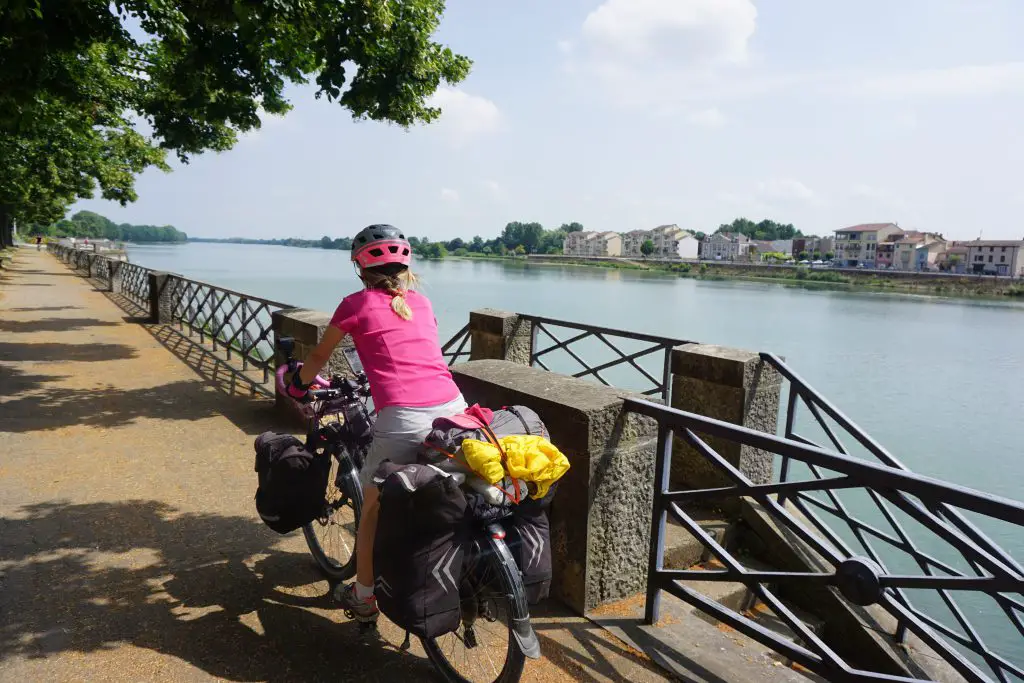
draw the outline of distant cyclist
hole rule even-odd
[[[311,352],[299,372],[294,373],[287,393],[300,401],[345,334],[351,335],[369,381],[375,408],[379,411],[374,427],[374,439],[359,476],[364,499],[356,543],[356,582],[336,587],[335,598],[360,621],[373,622],[379,614],[374,596],[373,545],[379,510],[379,491],[372,483],[372,476],[384,459],[400,464],[414,464],[419,449],[435,418],[463,413],[467,406],[442,356],[435,316],[428,298],[414,290],[416,279],[409,268],[412,248],[400,230],[390,225],[377,224],[361,230],[353,240],[351,255],[365,288],[341,300],[318,346]]]

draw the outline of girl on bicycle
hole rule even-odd
[[[300,401],[345,335],[351,335],[368,379],[377,415],[372,444],[359,475],[364,498],[356,542],[356,582],[336,587],[335,598],[360,621],[375,621],[378,613],[373,591],[373,545],[379,510],[379,491],[371,479],[384,459],[400,464],[414,464],[419,446],[430,431],[434,418],[456,415],[468,408],[443,358],[439,340],[436,320],[429,300],[414,289],[417,280],[409,268],[412,248],[399,229],[382,223],[363,229],[354,238],[350,254],[365,288],[342,299],[317,347],[311,352],[299,372],[294,373],[287,394]]]

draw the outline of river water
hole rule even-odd
[[[423,290],[433,301],[443,342],[467,323],[469,310],[488,307],[784,355],[791,367],[915,471],[1017,499],[1024,498],[1024,304],[1017,302],[967,300],[801,288],[775,283],[696,280],[635,271],[449,259],[441,262],[416,262]],[[342,297],[359,287],[347,252],[258,245],[193,244],[130,247],[130,260],[143,266],[166,270],[284,303],[332,312]]]
[[[448,260],[415,264],[425,292],[433,302],[444,342],[467,323],[470,310],[489,307],[783,355],[788,364],[913,471],[1017,500],[1024,499],[1024,304],[1019,302],[951,299],[804,287],[764,282],[704,281],[644,272],[489,261]],[[346,252],[257,245],[194,244],[130,247],[130,260],[143,266],[170,271],[279,302],[331,312],[342,297],[360,287]],[[992,602],[979,596],[963,603],[992,647],[1024,665],[1024,644]],[[983,528],[1019,561],[1024,561],[1024,536],[1019,527],[985,523]],[[954,623],[933,595],[921,599],[943,622]],[[890,569],[918,575],[919,570],[904,558],[893,558]],[[953,561],[936,538],[922,541],[922,548]],[[868,502],[846,499],[855,513],[877,513]],[[916,540],[924,531],[907,527]]]

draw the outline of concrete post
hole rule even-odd
[[[122,291],[123,269],[121,267],[123,262],[119,260],[114,260],[112,259],[109,264],[110,270],[109,269],[108,291],[115,294],[120,294]]]
[[[487,406],[524,405],[535,410],[549,429],[552,441],[569,457],[571,468],[561,481],[550,511],[553,560],[552,594],[582,615],[603,603],[629,597],[645,590],[652,508],[657,427],[655,421],[624,411],[624,398],[639,395],[505,361],[481,360],[457,365],[451,371],[468,402]]]
[[[711,345],[689,344],[673,350],[671,362],[672,376],[672,407],[772,434],[776,434],[782,377],[773,367],[762,361],[757,353]],[[727,486],[733,483],[719,470],[682,439],[676,438],[674,446],[670,483],[673,490]],[[754,483],[770,483],[773,475],[773,454],[722,439],[708,438],[706,442]]]
[[[272,313],[272,326],[274,334],[275,359],[274,364],[275,368],[284,363],[286,359],[281,353],[278,347],[278,340],[283,337],[292,337],[295,341],[294,358],[300,361],[304,360],[319,342],[330,321],[330,315],[319,311],[298,308],[278,310]],[[353,348],[352,337],[346,336],[335,350],[324,369],[319,373],[327,379],[336,374],[345,377],[354,377],[355,373],[344,353],[345,349]],[[277,395],[276,404],[278,408],[289,414],[295,414],[294,403],[284,397]]]
[[[492,309],[481,309],[470,313],[470,323],[471,347],[470,360],[504,360],[523,365],[531,365],[531,357],[534,346],[534,328],[531,322],[522,318],[518,314]]]
[[[164,272],[152,271],[148,274],[149,284],[150,322],[157,324],[168,324],[173,322],[173,301],[171,301],[171,288],[169,284],[170,273]]]

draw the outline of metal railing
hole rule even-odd
[[[894,620],[893,642],[904,643],[910,633],[938,660],[968,681],[1007,681],[1024,679],[1024,569],[979,528],[1006,524],[1024,536],[1024,504],[913,474],[771,353],[761,357],[790,381],[784,436],[776,436],[645,401],[627,400],[627,409],[657,420],[659,431],[645,621],[650,624],[658,622],[662,592],[669,593],[831,681],[920,680],[853,666],[835,651],[842,648],[815,633],[780,596],[783,592],[827,588],[851,606],[875,606]],[[793,540],[821,560],[817,571],[760,571],[749,569],[697,523],[686,510],[721,502],[725,498],[752,498]],[[741,583],[796,636],[793,641],[759,623],[754,614],[733,611],[684,584],[694,580]],[[674,439],[680,439],[732,484],[677,492],[668,487]],[[664,569],[666,526],[669,515],[705,546],[721,569]],[[781,470],[773,482],[756,485],[708,444],[725,441],[780,455]],[[798,405],[804,405],[836,450],[827,450],[795,432]],[[836,433],[842,429],[881,461],[873,462],[851,456]],[[818,513],[825,512],[835,518],[831,526]],[[806,477],[794,476],[798,466],[810,474]],[[962,510],[974,515],[975,523],[968,520]]]
[[[150,280],[149,276],[152,271],[141,266],[127,262],[121,262],[117,265],[121,279],[120,286],[120,293],[135,304],[146,310],[150,309]]]
[[[530,365],[580,378],[593,379],[607,386],[618,386],[669,401],[671,389],[671,353],[674,348],[691,342],[684,340],[562,320],[527,314],[518,314],[518,325],[531,325]],[[443,346],[443,353],[450,365],[469,357],[470,329],[468,324]]]
[[[191,280],[178,275],[170,275],[165,285],[172,308],[171,313],[172,319],[183,330],[187,328],[189,334],[199,334],[201,342],[210,341],[214,350],[223,349],[229,360],[236,356],[240,359],[243,371],[253,368],[261,370],[264,384],[270,380],[274,358],[272,316],[273,311],[294,307],[286,304],[252,296],[199,281]]]
[[[463,358],[469,359],[470,355],[470,351],[467,347],[471,341],[471,334],[469,324],[465,324],[442,348],[442,355],[448,362],[449,367],[453,366]]]

